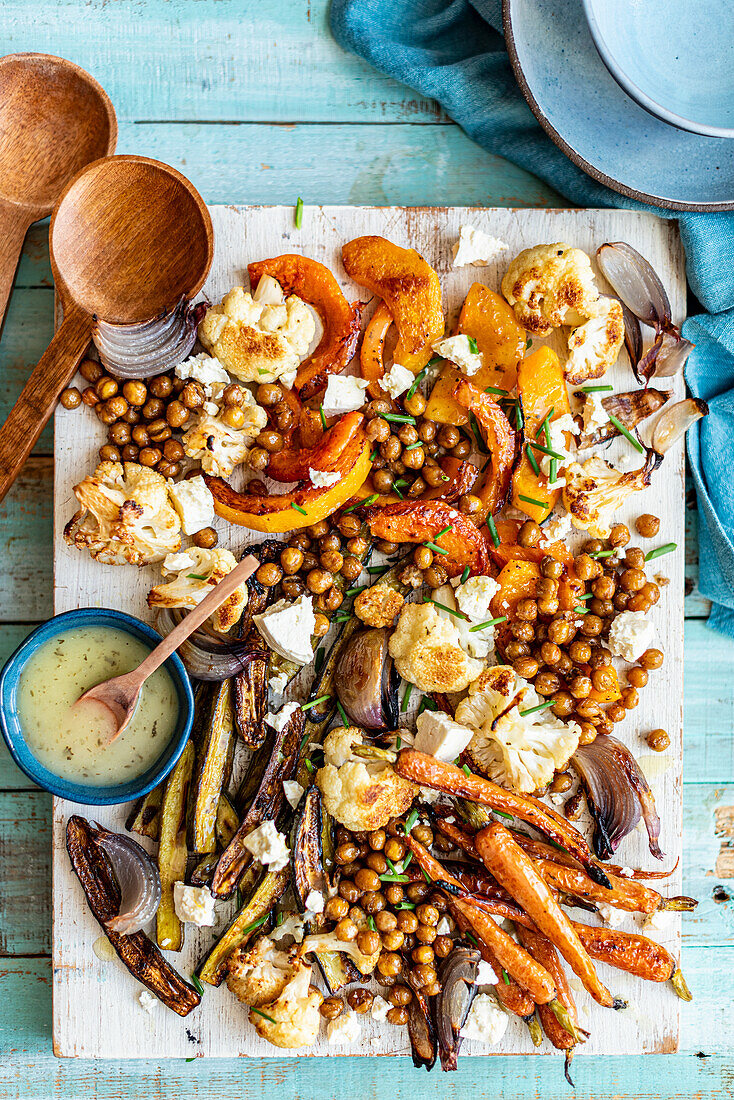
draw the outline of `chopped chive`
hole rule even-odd
[[[419,814],[417,810],[413,809],[406,820],[404,827],[405,833],[407,835],[411,832],[419,817]]]
[[[514,820],[514,815],[495,809],[493,809],[493,813],[511,821]]]
[[[433,551],[443,555],[448,555],[449,551],[446,549],[439,546],[434,542],[428,541],[422,544],[422,545],[428,548]]]
[[[196,1059],[196,1058],[194,1055],[193,1057],[187,1058],[185,1060],[186,1063],[194,1062]]]
[[[330,699],[332,694],[325,694],[313,700],[301,705],[300,709],[303,711],[306,711],[317,705]]]
[[[669,553],[677,549],[677,544],[673,542],[663,545],[646,553],[645,558],[646,562]]]
[[[404,495],[400,489],[398,489],[394,484],[393,486],[393,490],[395,493],[401,499],[399,500],[404,500]]]
[[[534,441],[530,441],[528,445],[545,454],[560,461],[566,461],[566,456],[562,455],[546,446]]]
[[[461,575],[460,582],[462,584],[466,583],[469,576],[470,571],[469,566],[466,566],[463,571]]]
[[[346,508],[344,508],[342,514],[347,514],[353,512],[358,508],[362,506],[363,501],[359,501],[356,503]]]
[[[644,453],[644,447],[621,422],[617,417],[612,414],[609,414],[609,420],[634,447],[639,453]]]
[[[506,970],[503,967],[502,971],[502,974],[503,980],[506,985],[510,985],[510,979],[508,974]]]
[[[450,525],[440,531],[435,537],[436,541],[445,534],[454,529],[451,525]]]
[[[524,422],[524,418],[522,412],[520,400],[518,399],[515,403],[515,426],[517,431],[523,430]]]
[[[310,735],[308,731],[306,731],[303,736],[301,742],[299,750],[299,754],[302,754]]]
[[[543,429],[546,446],[550,448],[551,444],[551,436],[550,421],[551,413],[549,413],[544,420]]]
[[[267,369],[263,368],[258,368],[258,374],[262,375],[266,375],[271,373],[271,371]]]
[[[604,550],[589,552],[589,556],[595,559],[600,558],[604,558],[612,556],[616,553],[616,549],[611,549],[607,550]]]
[[[407,486],[410,484],[409,479],[405,478],[399,478],[394,482],[393,487],[397,486],[402,488]]]
[[[402,739],[400,735],[399,734],[396,738],[396,750],[400,750],[402,746]]]
[[[523,717],[536,712],[547,709],[554,705],[554,700],[550,699],[529,709],[517,711]]]
[[[407,711],[408,706],[410,698],[414,685],[411,683],[407,683],[406,687],[401,704],[401,712]]]
[[[579,597],[578,598],[579,602],[584,602],[592,598],[593,597],[593,593],[588,593],[584,595]]]
[[[418,713],[419,714],[425,710],[436,711],[438,707],[434,700],[424,695]]]
[[[415,380],[407,392],[406,399],[409,399],[413,397],[416,391],[418,386],[425,376],[427,368],[423,368],[415,378]]]
[[[478,345],[476,340],[474,337],[468,336],[467,338],[470,351],[473,354],[478,354]]]
[[[528,338],[525,345],[526,349],[528,349],[532,346],[533,342],[531,338]]]
[[[301,229],[303,217],[303,208],[304,204],[302,198],[298,197],[295,210],[295,225],[296,229]]]
[[[574,612],[578,614],[584,614],[588,613],[589,609],[583,606],[575,606],[573,609]]]
[[[290,502],[290,507],[295,510],[301,514],[305,516],[308,514],[306,510],[294,502]]]
[[[187,579],[207,580],[207,575],[203,575],[192,573],[187,575]]]
[[[424,445],[423,441],[420,440],[416,442],[408,445],[403,448],[404,451],[411,451]]]
[[[325,417],[323,410],[323,402],[319,406],[319,411],[323,430],[326,431],[327,429]]]
[[[405,871],[411,862],[413,857],[413,854],[410,850],[402,861],[403,871]]]
[[[470,426],[474,441],[480,453],[487,454],[488,452],[477,423],[475,415],[472,413],[470,416]]]
[[[337,706],[342,722],[344,728],[348,728],[350,724],[348,717],[340,701],[337,699]]]
[[[429,598],[423,602],[429,602],[442,610],[455,617],[467,620],[468,622],[468,617],[463,612],[452,609],[445,605],[429,597]]]
[[[308,759],[305,762],[306,767],[309,772],[309,773],[313,773],[315,770],[313,763]]]
[[[508,396],[508,391],[500,388],[492,386],[484,387],[484,392],[488,394],[496,394],[504,396]]]
[[[345,595],[346,597],[358,594],[363,591],[367,589],[368,585],[358,586],[352,587],[346,590]]]
[[[469,628],[469,632],[474,632],[482,630],[494,625],[507,621],[507,615],[495,618],[494,618],[473,626]]]
[[[440,363],[445,362],[445,358],[440,355],[435,355],[427,362],[426,369],[436,366]]]
[[[277,914],[276,919],[276,927],[280,927],[285,919],[285,913],[282,911]]]
[[[472,775],[471,771],[467,764],[462,765],[462,769],[468,778]]]
[[[269,914],[266,914],[242,930],[242,935],[246,935],[260,927],[268,921]]]
[[[236,905],[238,910],[242,908],[243,902],[243,897],[241,889],[238,887],[236,891]]]
[[[369,458],[370,462],[374,462],[374,461],[377,456],[377,451],[376,449],[370,454]]]
[[[557,480],[558,470],[558,459],[552,457],[550,462],[549,479],[549,485],[554,486]]]
[[[414,425],[416,422],[415,417],[405,414],[389,413],[381,414],[383,419],[387,420],[388,422],[405,423]]]
[[[270,1022],[273,1024],[276,1024],[276,1020],[258,1008],[251,1006],[249,1010]]]
[[[425,869],[421,867],[421,870],[427,883],[431,883],[432,881],[429,875],[425,870]]]
[[[375,493],[365,498],[360,502],[362,507],[368,507],[379,499],[379,493]]]
[[[408,901],[402,901],[399,905],[395,907],[396,911],[407,910],[413,910],[416,908],[416,904]]]
[[[314,661],[315,663],[315,671],[316,673],[320,672],[324,662],[325,658],[325,649],[321,646],[316,649]]]
[[[371,574],[377,574],[389,571],[382,565],[378,566],[367,566],[367,572]]]
[[[204,988],[196,974],[192,974],[190,977],[191,983],[200,995],[204,995]]]
[[[613,385],[589,385],[580,387],[581,392],[587,393],[596,392],[609,392],[613,391]]]
[[[548,502],[540,501],[539,500],[522,495],[519,495],[519,499],[527,503],[543,508],[548,508]]]
[[[341,624],[350,620],[352,616],[348,613],[341,614],[340,613],[333,618],[332,622],[335,624]]]
[[[408,875],[396,874],[387,874],[379,876],[381,882],[394,883],[405,883],[410,881]]]
[[[478,941],[474,935],[469,932],[465,933],[466,938],[476,946],[478,946]]]
[[[495,547],[499,547],[500,541],[495,522],[491,514],[487,519],[487,525]]]
[[[370,915],[367,919],[367,923],[369,928],[373,931],[377,931],[376,925],[373,917]]]
[[[540,469],[536,459],[532,451],[530,443],[525,443],[525,449],[526,455],[531,466],[536,476],[540,476]]]

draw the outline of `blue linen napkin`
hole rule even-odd
[[[436,100],[476,143],[538,175],[577,206],[634,208],[678,219],[686,255],[688,280],[695,295],[709,313],[687,320],[683,334],[697,345],[687,364],[686,379],[693,395],[708,400],[712,412],[688,432],[688,451],[699,503],[700,591],[713,602],[709,625],[734,637],[734,484],[722,455],[729,453],[734,435],[734,213],[679,213],[646,206],[608,189],[577,168],[546,136],[522,97],[514,77],[502,35],[501,0],[362,0],[332,0],[331,26],[338,43],[363,57],[380,70]]]

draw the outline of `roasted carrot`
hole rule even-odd
[[[604,1007],[612,1007],[615,1003],[612,995],[599,979],[587,953],[569,920],[559,906],[546,882],[536,869],[532,860],[519,846],[505,826],[494,824],[478,833],[475,842],[479,853],[488,869],[524,909],[537,926],[554,944],[580,979],[589,993]]]
[[[498,981],[495,987],[496,996],[504,1008],[509,1012],[523,1019],[527,1020],[535,1011],[535,1002],[528,992],[522,988],[518,984],[501,966],[496,956],[484,942],[478,940],[478,949],[482,957],[493,969],[498,977]],[[455,909],[455,918],[460,929],[464,932],[471,931],[471,925],[464,915]]]
[[[575,1002],[565,972],[555,948],[548,938],[536,931],[518,925],[517,934],[521,944],[538,962],[546,968],[555,981],[558,1000],[566,1007],[570,1019],[577,1030],[579,1025]],[[572,1049],[576,1044],[576,1040],[560,1023],[552,1011],[545,1005],[538,1005],[538,1013],[545,1034],[556,1049],[567,1050]]]
[[[398,774],[417,783],[490,807],[503,813],[515,816],[534,826],[577,858],[594,881],[606,887],[610,885],[605,873],[597,863],[584,838],[572,825],[550,808],[530,796],[522,796],[509,791],[486,779],[471,773],[467,775],[462,769],[412,749],[401,749],[395,767]]]
[[[604,927],[594,927],[574,922],[574,928],[586,950],[592,958],[650,981],[661,982],[670,980],[676,968],[675,958],[661,945],[642,936]]]
[[[472,837],[468,832],[449,822],[439,817],[434,818],[435,827],[449,839],[462,851],[466,854],[474,858],[478,858],[475,845]]]

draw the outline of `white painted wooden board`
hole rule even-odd
[[[623,211],[580,210],[306,207],[301,231],[294,230],[293,208],[212,207],[216,247],[213,269],[203,291],[215,301],[234,285],[247,283],[247,262],[288,251],[302,252],[329,265],[351,299],[365,295],[346,278],[340,259],[341,244],[359,234],[381,234],[401,245],[416,247],[440,273],[449,325],[472,282],[481,280],[497,290],[506,261],[484,269],[451,269],[451,247],[462,224],[473,224],[510,244],[506,259],[524,247],[561,240],[593,253],[603,241],[627,240],[652,262],[670,293],[674,320],[682,320],[685,301],[683,257],[675,224],[649,215]],[[152,1018],[137,1005],[140,988],[118,961],[102,963],[91,949],[100,932],[68,863],[64,842],[65,821],[77,807],[57,799],[54,806],[53,916],[54,1050],[59,1056],[125,1058],[215,1056],[281,1056],[285,1054],[259,1040],[247,1021],[247,1011],[225,991],[207,988],[201,1005],[185,1021],[160,1005]],[[654,791],[663,822],[661,841],[669,868],[681,852],[681,784],[684,482],[683,449],[679,444],[667,457],[651,488],[633,498],[619,515],[628,525],[645,509],[662,517],[660,536],[644,548],[676,540],[680,551],[661,559],[658,571],[671,579],[652,615],[667,659],[662,672],[654,673],[637,709],[616,731],[640,757]],[[157,578],[155,568],[105,567],[65,545],[61,531],[75,509],[72,486],[95,467],[103,428],[89,414],[58,409],[55,425],[55,612],[83,606],[107,606],[148,618],[145,595]],[[644,984],[602,965],[602,976],[615,994],[631,1002],[628,1011],[616,1013],[594,1006],[582,991],[577,996],[591,1037],[580,1053],[646,1053],[677,1049],[680,1003],[668,985]],[[329,1046],[322,1040],[308,1054],[408,1054],[404,1030],[363,1019],[363,1031],[357,1049]],[[499,1047],[466,1042],[465,1054],[534,1053],[524,1026],[513,1019]],[[212,936],[187,926],[185,949],[170,959],[184,974],[191,974]],[[653,863],[641,828],[624,841],[617,856],[623,864],[648,867]],[[659,725],[669,730],[673,745],[660,757],[647,750],[642,734]],[[124,827],[125,808],[90,808],[87,815],[117,829]],[[238,550],[249,540],[246,531],[218,522],[221,544]],[[624,353],[607,378],[619,392],[634,385]],[[679,926],[675,919],[668,932],[657,933],[675,955],[679,950]],[[611,461],[632,449],[626,441],[615,441],[606,455]],[[678,872],[669,882],[669,893],[681,892]],[[637,927],[631,917],[623,924],[630,932]],[[560,336],[549,341],[561,348]]]

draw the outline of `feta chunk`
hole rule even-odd
[[[414,744],[416,750],[433,756],[440,761],[452,762],[466,747],[472,739],[473,731],[457,723],[448,715],[441,711],[426,711],[417,717],[417,732]]]
[[[305,909],[306,915],[316,915],[324,912],[325,904],[324,894],[318,890],[312,889],[307,896],[305,900]]]
[[[415,381],[415,376],[411,370],[401,364],[394,362],[389,371],[385,373],[383,377],[379,382],[380,386],[384,390],[394,399],[409,389]]]
[[[269,711],[265,716],[265,722],[278,732],[282,732],[286,725],[290,720],[294,712],[299,710],[300,705],[296,702],[287,702],[276,712]]]
[[[139,993],[138,998],[139,1003],[142,1009],[150,1015],[153,1015],[158,1005],[158,998],[148,990],[144,989]]]
[[[452,918],[445,915],[442,915],[436,927],[437,936],[438,935],[446,936],[451,934],[455,926]]]
[[[278,871],[288,866],[290,859],[290,853],[285,836],[278,831],[275,824],[272,820],[268,820],[256,828],[244,839],[243,844],[261,864],[268,866],[269,870]]]
[[[566,512],[561,513],[554,513],[546,524],[541,527],[541,536],[545,542],[564,541],[571,535],[572,527],[571,516]]]
[[[271,675],[268,683],[269,689],[275,696],[282,696],[290,680],[290,672],[283,670]]]
[[[642,611],[637,612],[623,611],[613,619],[609,631],[608,646],[613,655],[631,663],[637,660],[645,650],[650,647],[654,636],[654,628],[652,623]]]
[[[360,409],[365,402],[364,391],[368,385],[368,381],[351,376],[337,375],[330,375],[323,398],[323,412],[326,417],[336,416]]]
[[[214,899],[208,886],[199,887],[188,885],[181,881],[175,881],[174,886],[174,908],[179,920],[199,926],[211,926],[215,924]]]
[[[257,286],[252,295],[252,300],[264,306],[279,306],[285,304],[285,296],[280,284],[274,277],[267,275],[263,275],[258,282]]]
[[[634,871],[631,867],[622,866],[619,870],[619,876],[631,879],[634,878]]]
[[[216,357],[209,356],[207,353],[203,352],[195,356],[191,357],[176,367],[174,373],[177,378],[184,380],[192,379],[199,382],[203,386],[206,397],[212,397],[215,391],[214,387],[218,384],[228,385],[230,381],[229,374]]]
[[[601,392],[593,391],[582,395],[584,399],[582,411],[583,415],[583,428],[585,433],[591,435],[603,428],[609,423],[609,417],[602,404],[603,396]]]
[[[296,809],[304,793],[304,789],[301,784],[294,780],[283,780],[282,785],[286,799],[294,810]]]
[[[657,910],[651,913],[642,915],[642,929],[644,933],[651,931],[662,933],[671,933],[674,929],[678,914],[673,911]]]
[[[425,787],[421,786],[419,790],[419,798],[422,803],[431,806],[438,802],[441,797],[441,792],[433,788]]]
[[[361,1030],[356,1012],[346,1012],[327,1023],[326,1031],[328,1043],[332,1045],[344,1045],[354,1043],[360,1038]]]
[[[497,1044],[505,1033],[508,1023],[509,1017],[498,1005],[491,995],[479,993],[475,998],[464,1026],[461,1030],[461,1034],[464,1038],[477,1040],[489,1044]]]
[[[379,994],[376,994],[373,999],[371,1010],[371,1019],[378,1021],[385,1021],[391,1006],[390,1002]]]
[[[297,375],[297,368],[292,369],[294,370],[287,371],[281,374],[278,379],[279,384],[289,389],[292,389],[295,383]]]
[[[313,654],[311,638],[315,629],[315,615],[313,609],[313,597],[303,595],[291,604],[285,599],[279,600],[261,613],[253,616],[253,621],[261,635],[272,649],[286,659],[298,664],[303,665],[311,661]]]
[[[464,373],[468,376],[473,376],[483,367],[484,361],[481,353],[472,351],[472,345],[468,336],[462,334],[444,338],[433,344],[432,348],[435,353],[443,358],[448,359]]]
[[[566,442],[566,433],[576,436],[580,433],[580,429],[570,414],[566,413],[550,422],[550,441],[549,448],[561,456],[562,460],[557,463],[559,470],[574,459]],[[539,459],[540,468],[546,476],[550,478],[552,458],[544,453]],[[549,489],[558,488],[565,484],[565,479],[559,478],[548,485]]]
[[[491,965],[482,959],[478,962],[477,979],[477,985],[482,986],[497,985],[500,980]]]
[[[198,476],[175,484],[169,480],[168,485],[169,496],[176,511],[181,519],[183,532],[187,535],[192,535],[210,525],[214,520],[214,502],[213,497],[202,476]]]
[[[488,576],[479,576],[470,578],[465,582],[457,587],[454,594],[456,602],[460,611],[467,615],[473,624],[483,622],[492,617],[489,606],[494,595],[499,591],[500,587],[494,579]]]
[[[323,487],[327,488],[336,484],[340,479],[342,475],[338,471],[332,472],[318,470],[314,468],[309,468],[309,476],[312,486],[319,488]]]
[[[625,914],[618,909],[605,903],[599,903],[597,907],[598,914],[605,924],[612,928],[619,928],[625,923]]]
[[[486,267],[493,263],[501,254],[509,249],[509,245],[500,239],[491,236],[481,230],[469,225],[463,225],[460,229],[459,238],[452,248],[453,262],[454,267],[472,266],[477,267]]]
[[[194,558],[191,554],[184,551],[185,552],[170,553],[164,559],[162,565],[162,569],[164,573],[178,573],[185,569],[189,569],[194,567],[196,563]]]

